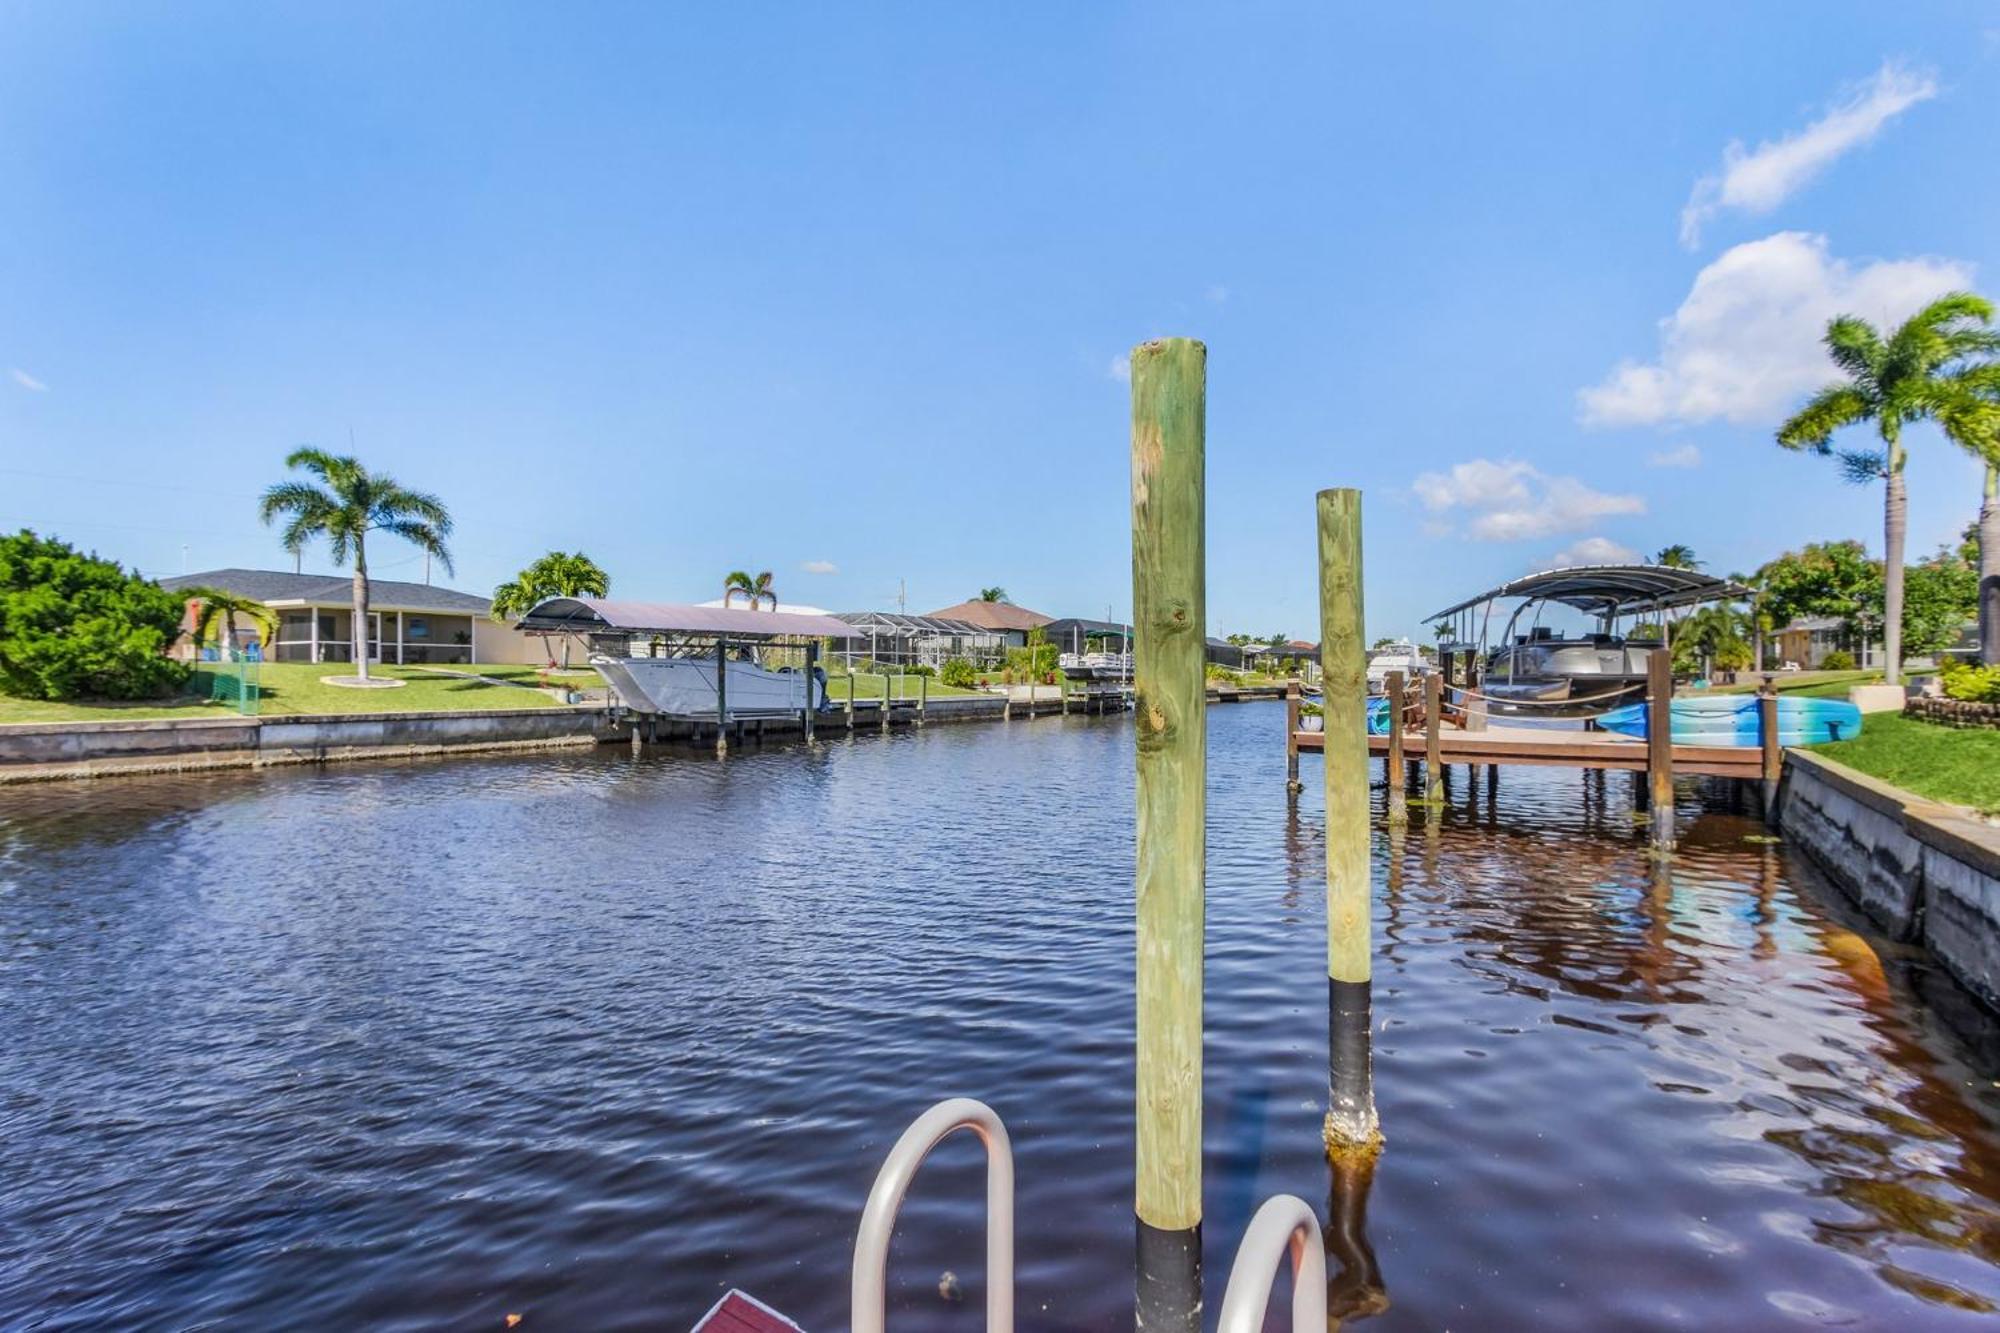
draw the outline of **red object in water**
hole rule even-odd
[[[740,1290],[732,1289],[708,1311],[690,1333],[803,1333],[799,1325]]]

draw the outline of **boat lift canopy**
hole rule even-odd
[[[589,598],[551,598],[534,605],[516,625],[522,632],[587,635],[675,635],[726,638],[732,641],[833,638],[841,640],[853,634],[853,626],[829,615]]]
[[[1736,582],[1689,569],[1658,565],[1589,565],[1548,570],[1517,579],[1428,616],[1425,621],[1437,624],[1463,612],[1500,599],[1517,598],[1557,602],[1596,616],[1611,618],[1632,611],[1664,611],[1719,601],[1748,599],[1752,590]]]

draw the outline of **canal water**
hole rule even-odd
[[[681,1329],[737,1284],[820,1331],[843,1328],[852,1230],[882,1154],[911,1118],[945,1095],[981,1096],[1005,1117],[1017,1146],[1021,1328],[1129,1328],[1132,1244],[1132,733],[1128,719],[1049,719],[704,758],[585,753],[103,782],[0,791],[0,1327],[44,1329],[502,1329]],[[1647,860],[1627,776],[1511,769],[1493,792],[1455,771],[1448,808],[1376,840],[1376,1081],[1387,1147],[1372,1181],[1331,1177],[1320,1147],[1326,1036],[1319,764],[1296,803],[1285,794],[1279,705],[1211,709],[1205,1234],[1212,1317],[1239,1233],[1261,1198],[1293,1191],[1328,1217],[1335,1303],[1369,1329],[1993,1328],[2000,1291],[2000,1057],[1950,984],[1858,923],[1811,869],[1715,788],[1683,786],[1684,851],[1665,868]],[[980,1328],[981,1157],[970,1139],[948,1142],[919,1176],[892,1255],[892,1325]]]

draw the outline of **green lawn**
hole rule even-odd
[[[437,674],[408,666],[377,665],[370,674],[406,680],[402,688],[365,690],[340,688],[322,683],[319,677],[350,672],[345,663],[263,663],[259,669],[262,694],[259,712],[264,715],[511,709],[558,706],[550,696],[537,690]],[[0,695],[0,723],[19,723],[234,716],[234,708],[208,702],[209,669],[198,667],[185,698],[147,703],[49,703]],[[532,683],[537,669],[519,666],[451,667]],[[587,679],[576,677],[573,685],[583,689],[595,681],[595,672]]]
[[[852,691],[854,698],[863,700],[883,698],[885,682],[884,676],[863,673],[855,679],[828,671],[827,698],[844,703]],[[945,686],[933,676],[926,687],[918,676],[888,678],[889,693],[892,698],[918,699],[926,688],[929,697],[965,696],[982,693],[978,690]],[[1000,679],[1000,673],[997,669],[988,674],[997,685]]]
[[[1989,813],[2000,812],[2000,731],[1946,728],[1891,712],[1867,715],[1860,737],[1854,740],[1812,747],[1812,751],[1886,782],[1937,801],[1970,806]]]
[[[1789,673],[1773,673],[1777,693],[1795,693],[1812,697],[1845,698],[1851,685],[1880,682],[1884,676],[1881,670],[1851,670],[1847,671],[1809,671]],[[1720,694],[1756,692],[1761,686],[1761,678],[1744,672],[1744,678],[1731,685],[1713,687],[1710,692]]]

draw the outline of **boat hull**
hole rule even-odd
[[[717,663],[711,658],[616,658],[599,655],[589,662],[605,680],[622,706],[632,711],[681,718],[714,719],[718,716]],[[809,706],[808,675],[798,671],[770,671],[746,661],[727,661],[727,711],[730,717],[795,715]]]

